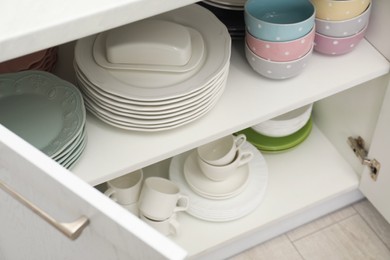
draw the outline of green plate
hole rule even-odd
[[[237,134],[245,134],[248,142],[252,143],[255,147],[262,151],[267,152],[281,152],[292,148],[303,142],[309,135],[311,131],[312,127],[312,119],[310,118],[303,128],[294,133],[288,136],[280,137],[272,137],[266,136],[256,132],[252,128],[248,128],[241,131],[237,132]]]

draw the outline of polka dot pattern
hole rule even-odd
[[[331,21],[340,21],[344,20],[351,19],[359,15],[365,11],[369,5],[371,1],[369,0],[351,0],[347,1],[331,0],[323,1],[325,0],[311,0],[314,5],[316,9],[316,17],[320,19]]]

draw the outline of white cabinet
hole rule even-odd
[[[0,125],[0,181],[4,182],[60,221],[72,221],[83,215],[89,218],[89,224],[78,239],[71,241],[0,189],[1,210],[0,215],[0,259],[65,259],[69,258],[98,259],[159,258],[178,259],[186,257],[217,259],[228,256],[336,209],[362,198],[358,185],[390,221],[389,207],[385,203],[383,194],[376,193],[390,184],[387,162],[382,155],[390,144],[387,140],[390,95],[387,91],[382,107],[382,101],[389,83],[389,62],[381,53],[389,53],[388,45],[379,44],[380,53],[371,43],[390,42],[390,37],[377,33],[378,23],[388,20],[381,10],[388,8],[390,1],[374,0],[372,32],[352,53],[338,57],[328,57],[315,54],[306,70],[296,78],[284,81],[266,80],[251,70],[244,57],[242,43],[234,42],[227,88],[217,106],[203,118],[178,129],[159,133],[137,133],[115,129],[88,115],[87,121],[88,145],[83,156],[70,173]],[[223,223],[215,223],[199,220],[186,214],[179,215],[182,228],[181,235],[171,238],[164,237],[98,192],[93,186],[138,168],[145,168],[146,174],[166,176],[169,158],[217,138],[245,128],[311,102],[315,102],[315,125],[309,138],[297,148],[286,153],[265,155],[270,173],[269,187],[264,201],[253,213],[239,220]],[[22,1],[19,5],[27,7],[18,13],[11,0],[4,3],[6,14],[0,21],[11,26],[0,33],[1,61],[43,48],[69,41],[188,4],[195,1],[124,0],[113,3],[102,1]],[[360,185],[360,172],[365,171],[347,144],[347,137],[362,135],[371,147],[369,156],[378,159],[383,164],[376,182],[371,181],[364,172]],[[63,56],[58,73],[72,81],[71,74],[61,71],[66,67],[71,68],[72,43],[61,46]],[[11,11],[20,14],[20,23],[12,23]],[[40,11],[40,15],[31,16]]]

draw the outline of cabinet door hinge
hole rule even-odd
[[[380,162],[375,159],[371,159],[367,158],[367,154],[368,154],[367,150],[363,147],[365,147],[365,142],[363,138],[359,136],[359,137],[355,138],[351,137],[348,137],[348,143],[357,157],[358,157],[363,165],[367,165],[370,169],[370,175],[373,180],[376,181],[378,176],[381,165]]]

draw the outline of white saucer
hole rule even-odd
[[[183,173],[185,161],[189,155],[194,151],[192,150],[176,156],[172,158],[169,170],[169,178],[179,186],[182,193],[188,195],[191,202],[187,213],[195,217],[208,221],[222,222],[234,220],[245,216],[249,214],[259,206],[263,200],[268,182],[268,168],[265,160],[261,153],[251,144],[247,142],[243,145],[243,149],[251,150],[255,157],[248,163],[249,171],[248,184],[243,191],[234,197],[222,200],[218,200],[205,198],[193,191],[186,181]]]
[[[232,177],[228,178],[227,180],[221,181],[216,182],[211,180],[205,176],[199,167],[197,160],[197,152],[193,151],[187,158],[184,165],[184,176],[187,182],[192,189],[197,193],[202,196],[206,198],[213,199],[225,199],[233,197],[237,195],[243,191],[246,187],[248,183],[249,178],[249,166],[246,164],[238,168]]]

